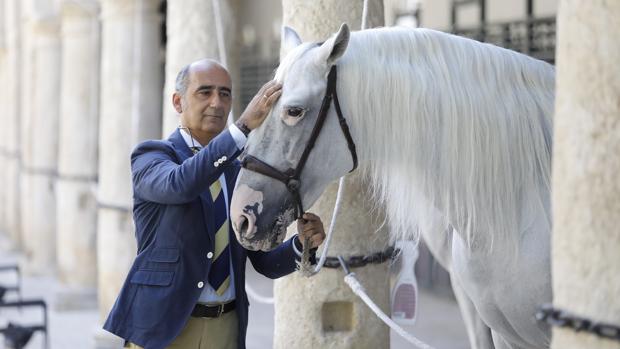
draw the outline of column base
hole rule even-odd
[[[21,271],[24,276],[37,277],[43,277],[53,275],[55,275],[55,268],[47,264],[42,263],[41,260],[38,260],[28,257],[32,254],[27,251],[20,251],[22,252],[19,257],[19,264]]]
[[[14,242],[8,232],[4,231],[0,232],[0,250],[8,253],[15,252],[19,251],[18,245],[15,241]]]
[[[94,349],[118,349],[123,347],[124,343],[123,339],[112,334],[108,332],[101,328],[96,328],[93,334],[95,345]]]

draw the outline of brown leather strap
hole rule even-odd
[[[242,161],[241,166],[247,169],[264,175],[275,179],[280,181],[286,184],[289,178],[289,177],[282,172],[276,169],[270,165],[251,155],[246,154]]]
[[[326,91],[316,120],[310,136],[298,163],[296,168],[283,172],[279,170],[252,155],[246,154],[242,162],[242,167],[275,179],[285,184],[293,199],[296,211],[295,218],[300,218],[304,213],[302,200],[299,191],[301,173],[304,167],[308,157],[313,148],[326,120],[330,106],[333,100],[340,126],[346,140],[353,162],[353,166],[349,173],[356,169],[358,165],[358,161],[355,144],[353,140],[346,120],[342,114],[337,95],[337,68],[334,64],[330,70],[328,77]]]

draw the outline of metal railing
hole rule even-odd
[[[454,34],[489,43],[529,55],[535,58],[543,60],[553,64],[555,60],[556,32],[556,21],[555,17],[542,17],[540,18],[529,18],[522,20],[494,23],[486,23],[478,27],[472,28],[454,28],[452,31]]]
[[[42,318],[40,324],[31,324],[27,325],[14,323],[9,321],[5,327],[0,327],[0,337],[3,337],[5,346],[11,349],[21,349],[25,347],[36,332],[43,332],[44,335],[43,348],[49,348],[48,329],[48,319],[47,306],[45,301],[41,299],[34,299],[26,300],[22,299],[21,290],[22,276],[18,265],[2,265],[0,268],[0,273],[13,273],[15,276],[15,282],[8,285],[4,284],[0,284],[0,314],[2,314],[2,309],[14,308],[21,312],[25,308],[40,308],[42,313]],[[17,293],[17,300],[8,302],[5,298],[7,292],[13,292]],[[0,316],[0,319],[4,318]]]

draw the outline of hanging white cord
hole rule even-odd
[[[223,33],[223,27],[221,19],[221,13],[220,4],[219,0],[212,0],[212,5],[215,16],[216,32],[217,41],[219,57],[220,62],[224,67],[228,68],[227,61],[226,48]]]
[[[326,239],[324,244],[323,251],[319,260],[319,261],[313,270],[303,264],[302,264],[300,268],[300,272],[306,277],[310,277],[317,274],[322,268],[326,260],[331,240],[337,217],[341,204],[343,190],[345,177],[344,176],[339,179],[339,185],[337,193],[336,200],[331,220]]]
[[[341,205],[342,196],[344,185],[345,178],[344,176],[339,179],[339,185],[337,193],[336,200],[329,229],[328,230],[328,235],[326,239],[324,247],[324,251],[321,255],[319,262],[315,269],[315,273],[318,273],[323,266],[327,257],[327,253],[336,221],[337,216]]]
[[[219,56],[220,63],[227,69],[228,69],[226,49],[224,38],[224,34],[220,4],[219,0],[211,0],[215,21],[216,30],[217,44]],[[234,119],[233,112],[232,107],[227,119],[227,125],[229,126],[233,123]]]
[[[355,273],[350,273],[345,276],[344,280],[356,295],[360,297],[373,312],[385,323],[402,337],[420,349],[434,349],[432,347],[413,336],[397,324],[378,307],[367,294],[364,288],[355,277]]]
[[[361,26],[361,30],[363,30],[367,28],[368,7],[368,0],[364,0],[363,7],[362,17]]]

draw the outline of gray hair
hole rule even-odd
[[[177,75],[175,82],[175,91],[184,97],[188,87],[189,83],[189,73],[191,64],[187,64],[189,65],[184,66]]]
[[[228,74],[229,74],[227,70],[217,61],[213,59],[206,58],[191,63],[183,67],[179,72],[176,78],[175,83],[175,91],[185,98],[185,94],[187,91],[189,83],[189,78],[190,72],[192,65],[197,64],[204,64],[209,67],[217,67],[224,70]]]

